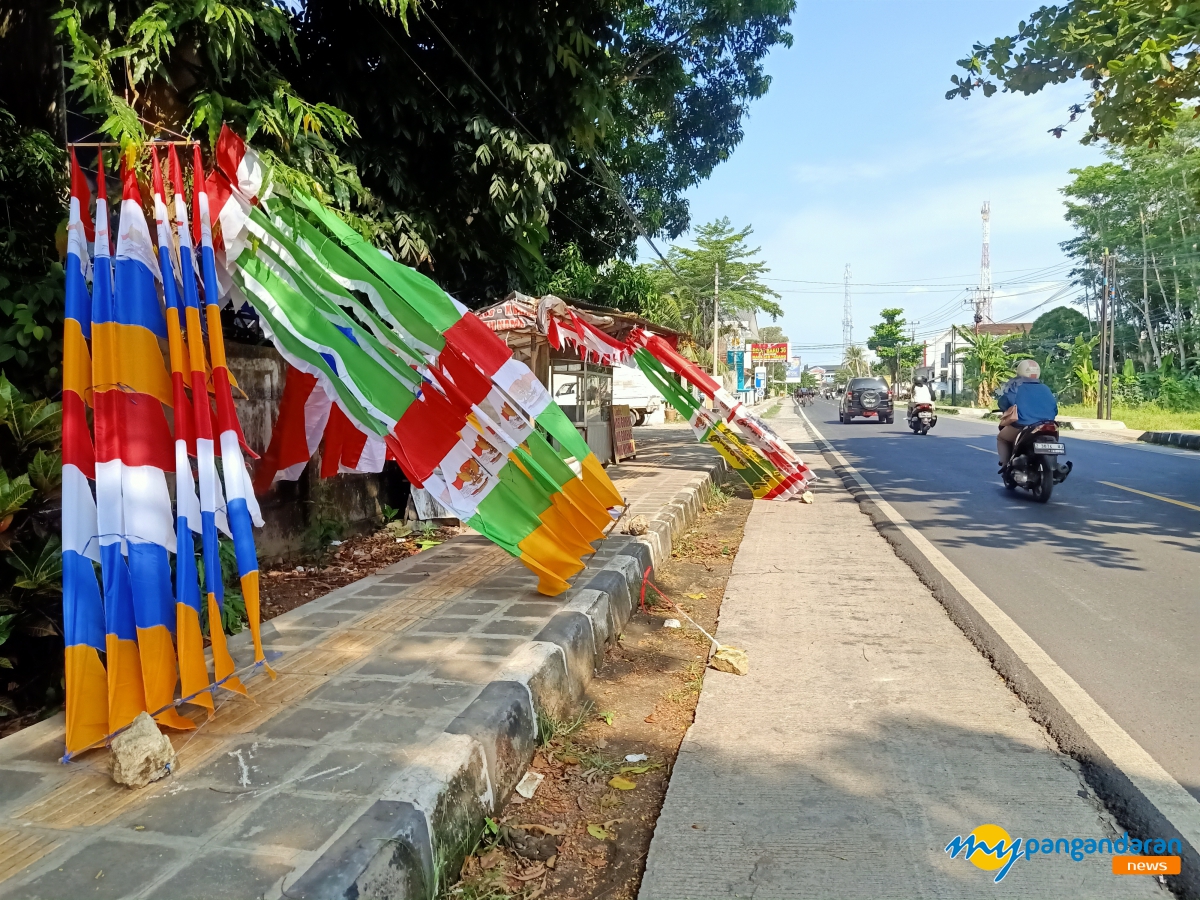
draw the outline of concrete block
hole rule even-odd
[[[481,744],[487,759],[489,778],[497,803],[502,803],[509,795],[531,761],[536,747],[536,716],[529,687],[522,683],[510,681],[494,681],[487,685],[471,705],[454,719],[446,729],[447,733],[469,735]]]
[[[589,617],[579,612],[564,611],[555,615],[537,635],[534,641],[554,643],[561,651],[565,662],[570,704],[582,701],[585,688],[593,674],[596,655],[592,624]],[[554,709],[553,713],[561,718],[565,713],[566,709]],[[535,707],[540,708],[535,695]]]
[[[298,900],[330,900],[337,897],[364,900],[405,900],[437,896],[475,843],[483,818],[495,811],[485,755],[479,743],[464,735],[442,734],[415,754],[412,763],[404,769],[381,795],[284,894]]]
[[[611,619],[610,606],[607,593],[591,589],[586,589],[581,591],[565,605],[564,612],[573,611],[587,616],[590,621],[594,645],[593,671],[603,664],[604,649],[615,633]]]
[[[566,718],[581,697],[586,680],[580,681],[577,674],[570,671],[562,648],[556,643],[533,641],[515,653],[496,673],[495,680],[522,683],[529,689],[535,711],[553,716],[560,719]],[[590,667],[585,675],[590,679],[591,673]]]
[[[602,591],[608,594],[613,626],[613,634],[617,634],[629,618],[632,606],[629,581],[620,570],[605,569],[595,574],[585,586],[590,589]]]

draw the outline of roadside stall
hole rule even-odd
[[[551,294],[538,299],[515,291],[497,304],[479,311],[476,315],[509,345],[517,359],[527,364],[566,413],[597,458],[606,463],[633,454],[632,423],[645,420],[645,409],[633,410],[627,405],[613,403],[613,369],[624,361],[621,345],[636,327],[659,335],[675,347],[680,335],[632,314],[576,301],[568,302]],[[582,353],[571,339],[574,317],[586,323],[602,335]],[[611,345],[602,342],[603,337],[611,338]]]

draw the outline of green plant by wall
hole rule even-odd
[[[56,450],[61,440],[61,404],[43,399],[30,399],[0,373],[0,551],[6,564],[0,567],[0,668],[11,670],[3,676],[6,689],[0,692],[0,717],[54,709],[62,702],[61,557],[58,533],[61,502],[61,456]]]

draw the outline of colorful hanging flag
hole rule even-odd
[[[62,548],[66,702],[65,759],[101,742],[108,732],[107,675],[99,655],[106,647],[103,603],[92,562],[101,560],[96,504],[89,481],[95,479],[95,455],[85,409],[92,393],[92,367],[88,342],[91,337],[92,301],[85,281],[91,264],[87,245],[93,237],[89,188],[72,149],[70,211],[65,285],[66,291],[63,348],[62,445]],[[96,213],[102,225],[95,229],[94,240],[108,242],[107,213],[104,200],[98,199]],[[97,265],[109,266],[106,252]],[[103,196],[102,179],[98,191]]]
[[[218,437],[225,485],[226,515],[233,540],[241,587],[254,649],[255,664],[266,665],[261,636],[261,611],[258,562],[253,533],[253,526],[262,527],[263,521],[242,453],[245,442],[237,417],[232,394],[231,378],[227,367],[220,311],[222,293],[217,276],[207,184],[204,179],[199,145],[194,148],[193,189],[200,234],[201,260],[212,384],[216,402]],[[210,632],[214,637],[214,665],[217,682],[233,689],[240,688],[240,683],[232,677],[233,665],[226,648],[222,629],[211,624],[220,620],[223,597],[219,600],[214,588],[220,588],[220,576],[211,581],[207,580]],[[217,659],[218,633],[223,658]]]

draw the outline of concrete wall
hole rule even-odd
[[[266,526],[255,534],[260,560],[267,565],[301,552],[305,536],[322,518],[344,522],[348,533],[365,530],[378,523],[384,503],[403,509],[407,496],[407,482],[394,463],[389,463],[381,475],[340,475],[324,480],[319,478],[320,455],[319,451],[298,481],[278,483],[258,498]],[[240,389],[235,389],[235,404],[248,446],[261,457],[269,444],[285,383],[287,364],[273,347],[227,342],[228,366]]]

